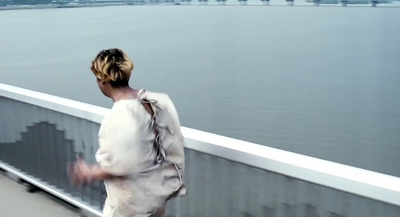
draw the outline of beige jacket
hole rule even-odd
[[[99,131],[99,149],[96,154],[96,158],[101,168],[114,175],[128,177],[123,179],[115,179],[105,181],[107,197],[104,207],[104,217],[139,217],[150,216],[166,203],[172,197],[185,194],[185,189],[182,182],[182,178],[184,170],[184,140],[180,128],[180,124],[177,112],[171,100],[166,94],[141,91],[138,99],[121,100],[114,104],[108,116],[104,118]],[[146,111],[142,103],[149,103],[154,111],[153,117]]]

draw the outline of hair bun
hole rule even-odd
[[[122,50],[113,48],[115,49],[102,50],[96,57],[92,62],[91,69],[97,78],[103,81],[113,81],[109,83],[113,85],[119,86],[119,84],[127,84],[131,75],[134,66],[133,62],[129,58]]]

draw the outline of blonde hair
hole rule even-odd
[[[129,58],[121,49],[114,48],[100,51],[93,61],[92,60],[91,69],[95,76],[101,81],[110,82],[111,86],[116,87],[120,87],[127,86],[134,66],[133,62]]]

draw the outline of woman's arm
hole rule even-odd
[[[77,185],[86,185],[94,181],[99,180],[108,180],[118,178],[125,178],[122,176],[116,176],[109,173],[103,170],[100,166],[96,165],[88,165],[83,159],[79,158],[78,157],[78,161],[73,165],[69,168],[69,174],[72,182]]]
[[[89,166],[91,167],[90,171],[88,175],[89,179],[93,180],[105,180],[117,178],[121,178],[119,176],[115,176],[103,170],[97,165],[95,166]]]

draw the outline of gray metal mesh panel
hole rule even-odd
[[[200,216],[204,217],[227,216],[268,216],[272,217],[281,216],[302,216],[306,217],[325,216],[400,216],[400,208],[398,207],[355,195],[278,174],[248,166],[202,153],[186,149],[186,161],[185,182],[188,188],[188,194],[183,198],[179,198],[169,204],[169,212],[176,216]]]
[[[186,149],[186,161],[185,182],[188,188],[188,195],[183,198],[178,198],[169,203],[168,214],[175,216],[200,216],[204,217],[227,216],[343,216],[400,216],[400,208],[395,206],[376,201],[318,185],[230,161],[213,156]],[[0,160],[13,166],[74,197],[91,205],[97,209],[101,209],[106,195],[102,182],[98,182],[83,188],[75,188],[70,185],[65,169],[69,162],[73,161],[77,153],[82,153],[89,163],[95,163],[94,154],[98,147],[97,142],[97,135],[99,124],[57,112],[5,98],[0,97]],[[187,143],[194,142],[188,139]]]
[[[105,190],[102,182],[96,182],[89,186],[83,188],[73,187],[70,183],[66,170],[67,166],[72,162],[76,160],[76,155],[80,152],[89,163],[95,163],[94,154],[98,147],[97,138],[97,133],[99,129],[99,124],[57,112],[24,103],[1,97],[0,102],[1,106],[0,113],[1,128],[0,135],[0,160],[13,166],[22,171],[39,179],[48,185],[53,186],[101,210],[105,197]]]

